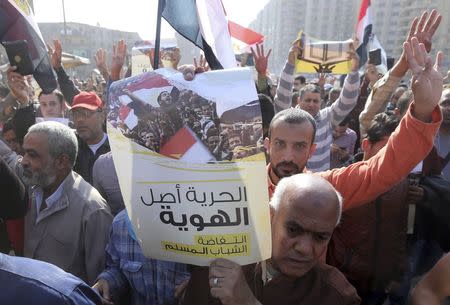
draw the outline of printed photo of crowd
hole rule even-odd
[[[261,115],[258,101],[253,101],[237,108],[225,111],[219,119],[216,109],[216,102],[204,98],[191,90],[180,89],[176,86],[166,86],[156,97],[157,106],[133,91],[130,83],[117,86],[110,92],[108,121],[115,127],[119,128],[125,136],[155,152],[164,151],[163,146],[167,144],[174,135],[182,129],[187,130],[208,149],[215,161],[228,161],[245,158],[262,152],[263,138]],[[132,108],[135,119],[127,123],[127,115]],[[155,79],[163,76],[150,72]],[[139,80],[131,80],[135,83],[143,80],[141,75]],[[128,98],[119,98],[124,96]]]

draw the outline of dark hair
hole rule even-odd
[[[274,107],[272,101],[272,100],[269,96],[260,93],[258,96],[260,104],[262,119],[262,124],[263,130],[268,130],[271,122],[275,114]],[[264,137],[268,136],[265,133]]]
[[[304,76],[300,75],[300,76],[295,77],[295,80],[299,80],[301,84],[305,84],[306,82],[306,80]]]
[[[406,90],[400,97],[397,102],[397,105],[396,105],[401,115],[405,115],[404,114],[407,110],[412,100],[413,96],[412,90]]]
[[[55,94],[58,99],[58,101],[62,104],[64,101],[64,97],[63,95],[59,90],[55,89],[54,91],[48,94],[45,95],[47,95],[51,94]],[[45,94],[44,91],[41,91],[38,96],[38,100],[43,94]]]
[[[390,136],[392,132],[396,129],[399,124],[400,120],[397,116],[393,114],[383,113],[379,113],[373,119],[370,126],[367,131],[367,138],[370,143],[374,144],[380,141],[384,138]]]
[[[301,101],[302,100],[304,95],[306,92],[317,93],[321,94],[321,90],[319,86],[314,84],[307,84],[299,91],[299,96]]]
[[[295,108],[289,108],[279,112],[274,116],[270,124],[269,129],[268,136],[270,139],[272,129],[274,124],[277,120],[281,120],[289,124],[301,124],[305,122],[309,122],[312,125],[313,129],[312,139],[311,143],[315,143],[314,142],[316,131],[316,123],[313,117],[307,112],[297,107]]]

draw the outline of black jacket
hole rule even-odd
[[[78,142],[78,153],[76,162],[73,170],[83,177],[84,180],[93,185],[93,175],[92,175],[94,163],[100,155],[104,154],[110,151],[110,147],[108,139],[98,148],[95,155],[93,153],[89,146],[82,139],[77,136]]]

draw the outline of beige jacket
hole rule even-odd
[[[36,199],[32,191],[31,197],[30,208],[25,218],[25,236],[24,253],[26,257],[45,261],[53,264],[74,275],[79,277],[92,286],[96,278],[104,268],[105,247],[109,239],[109,232],[113,218],[105,201],[97,191],[79,175],[72,171],[63,182],[62,196],[53,205],[41,212],[40,220],[36,223],[37,211]]]

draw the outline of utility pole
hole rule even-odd
[[[66,40],[67,32],[66,23],[65,8],[65,4],[64,0],[62,0],[63,17],[64,27],[64,37]]]

